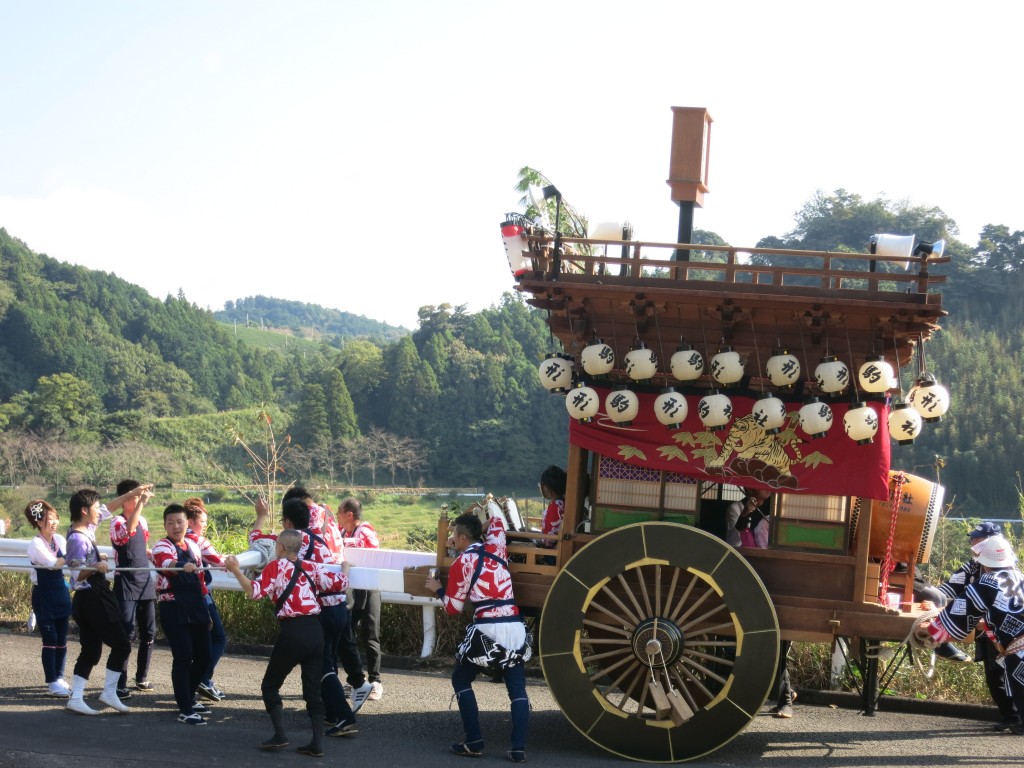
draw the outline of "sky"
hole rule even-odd
[[[712,117],[708,194],[693,223],[739,247],[792,230],[795,213],[816,193],[837,190],[940,208],[959,224],[959,239],[972,246],[987,223],[1023,230],[1021,120],[1019,33],[1024,25],[1024,5],[1006,2],[744,2],[470,1],[157,0],[0,0],[0,226],[38,253],[117,275],[161,298],[182,291],[190,301],[217,311],[229,300],[260,294],[330,307],[413,329],[421,307],[448,304],[475,312],[497,304],[513,286],[498,227],[506,211],[521,210],[515,186],[522,165],[540,169],[592,221],[629,219],[638,240],[674,242],[679,218],[667,184],[673,106],[705,107]]]

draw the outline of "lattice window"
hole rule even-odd
[[[781,517],[827,522],[842,523],[847,521],[849,499],[845,497],[822,495],[809,495],[779,494],[776,509],[776,513]]]

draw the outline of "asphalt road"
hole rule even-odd
[[[137,767],[316,765],[318,761],[289,750],[266,754],[255,747],[271,731],[258,692],[266,661],[258,656],[228,655],[218,667],[217,684],[231,696],[216,707],[207,727],[178,725],[170,688],[170,655],[166,647],[156,647],[151,674],[154,690],[131,697],[132,714],[85,717],[65,712],[62,701],[45,696],[39,659],[39,637],[0,632],[0,765],[24,768],[133,768]],[[984,720],[884,711],[871,718],[861,716],[855,707],[798,704],[793,720],[778,720],[763,712],[733,741],[693,765],[792,768],[892,766],[1024,766],[1024,737],[995,734]],[[359,716],[359,734],[353,738],[326,739],[326,757],[319,764],[343,764],[357,768],[509,765],[505,757],[509,728],[505,687],[484,681],[476,684],[488,746],[484,758],[472,761],[447,754],[447,744],[461,739],[460,719],[451,699],[451,687],[445,671],[384,669],[385,696],[380,702],[367,702]],[[623,766],[631,763],[600,750],[572,728],[557,709],[542,679],[530,679],[528,690],[532,707],[528,762],[562,767]],[[295,672],[284,687],[287,723],[293,746],[308,741],[308,728]],[[95,707],[102,679],[102,670],[95,670],[86,698]],[[70,641],[68,671],[78,651],[77,641]]]

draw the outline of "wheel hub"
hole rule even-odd
[[[634,630],[631,643],[636,658],[643,664],[649,667],[659,667],[673,664],[681,656],[685,640],[683,632],[673,623],[662,617],[653,617],[643,621]]]

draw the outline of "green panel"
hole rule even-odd
[[[785,546],[841,552],[845,550],[846,531],[844,526],[820,525],[802,521],[788,520],[784,519],[776,519],[777,531],[777,545]]]
[[[666,512],[664,518],[666,522],[678,523],[693,526],[696,524],[696,514],[688,512]]]
[[[608,530],[635,523],[653,521],[656,517],[656,512],[645,510],[628,511],[597,507],[594,511],[597,530]]]
[[[594,517],[597,530],[604,531],[636,523],[656,521],[659,513],[649,510],[622,510],[603,507],[597,507],[594,511]],[[690,525],[696,525],[696,514],[692,512],[665,512],[663,521]]]

